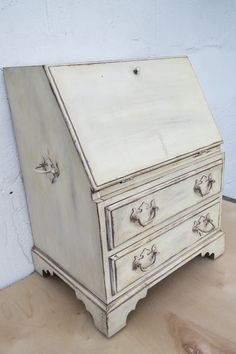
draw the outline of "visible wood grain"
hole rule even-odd
[[[214,122],[188,59],[189,58],[177,58],[97,64],[79,65],[47,66],[47,72],[62,107],[66,112],[67,118],[71,123],[80,143],[80,153],[84,155],[88,169],[95,183],[99,186],[178,157],[216,144],[220,144],[222,140]],[[139,75],[134,75],[133,70],[137,65],[140,69]]]
[[[183,252],[178,252],[178,257],[174,257],[170,262],[166,262],[159,270],[156,274],[148,274],[144,282],[137,285],[129,292],[125,293],[114,301],[107,305],[97,298],[82,285],[71,277],[71,276],[58,266],[39,250],[33,248],[33,257],[36,270],[42,275],[52,275],[56,274],[74,290],[78,299],[82,300],[86,307],[93,317],[94,323],[98,330],[108,337],[112,336],[115,334],[126,325],[128,314],[134,309],[139,300],[146,296],[147,290],[166,277],[184,264],[200,254],[204,256],[208,254],[214,258],[219,257],[224,251],[224,235],[220,230],[213,233],[211,231],[208,236],[202,237],[190,247],[186,247]]]
[[[147,288],[144,288],[134,294],[114,308],[111,306],[106,304],[100,300],[92,293],[88,291],[85,287],[75,280],[61,268],[53,262],[45,255],[34,247],[32,253],[36,271],[43,276],[50,276],[57,275],[75,291],[76,297],[84,303],[87,311],[91,314],[95,325],[97,329],[108,337],[112,336],[126,325],[128,315],[130,311],[134,310],[139,300],[145,297],[147,293]]]
[[[235,257],[236,249],[235,231],[236,227],[236,204],[224,201],[222,225],[227,234],[226,253],[216,261],[196,258],[150,290],[147,297],[139,303],[135,311],[129,316],[126,328],[108,340],[94,328],[91,318],[83,304],[76,299],[73,291],[57,277],[43,279],[36,273],[12,286],[1,291],[0,296],[0,354],[57,354],[61,353],[80,354],[122,354],[126,353],[147,354],[236,354],[236,341],[235,337],[236,329],[236,303],[235,299],[236,289]]]

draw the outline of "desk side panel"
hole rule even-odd
[[[20,160],[35,246],[42,251],[79,282],[86,287],[101,299],[105,300],[104,276],[97,208],[95,203],[91,199],[91,193],[89,181],[66,125],[56,99],[52,91],[43,67],[26,67],[22,68],[7,68],[4,72]],[[58,164],[60,175],[52,184],[52,174],[38,173],[42,168],[35,171],[35,167],[42,163],[43,159],[50,157],[51,161]]]

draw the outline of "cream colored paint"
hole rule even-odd
[[[35,246],[48,255],[61,267],[67,269],[71,276],[86,286],[98,296],[104,300],[105,296],[104,281],[99,230],[97,215],[96,204],[92,202],[91,197],[90,185],[61,113],[51,89],[45,73],[42,67],[6,69],[5,75],[20,157],[21,166],[23,175]],[[36,173],[35,167],[47,156],[58,163],[60,174],[56,182],[52,185],[47,175]]]
[[[131,251],[127,249],[127,254],[123,252],[112,257],[114,264],[114,272],[112,276],[116,285],[115,289],[113,289],[114,293],[118,292],[129,285],[135,285],[134,282],[141,279],[143,282],[151,276],[153,276],[154,272],[160,272],[162,268],[164,268],[168,262],[171,263],[175,261],[175,259],[184,258],[184,254],[189,247],[193,246],[197,247],[197,244],[205,239],[218,229],[219,223],[219,204],[214,205],[214,206],[203,209],[190,218],[180,224],[168,232],[160,235],[155,239],[155,233],[148,242],[137,248]],[[133,265],[135,257],[140,257],[140,256],[144,250],[148,250],[149,254],[154,244],[158,252],[152,264],[152,260],[148,260],[152,257],[149,256],[139,261],[144,263],[144,268],[148,269],[144,272],[139,269],[141,268],[134,269]],[[205,216],[209,213],[213,226],[209,224],[202,229],[207,233],[201,236],[192,230],[195,221],[197,221],[201,216]]]
[[[52,66],[48,67],[49,78],[54,84],[60,95],[60,104],[64,106],[77,135],[90,172],[95,182],[99,186],[174,158],[220,142],[221,138],[215,125],[211,114],[200,89],[188,58],[169,58],[156,60],[84,65]],[[138,67],[138,75],[133,74],[134,69]]]
[[[152,228],[160,224],[165,220],[177,214],[183,210],[189,208],[193,205],[205,201],[205,199],[220,193],[222,183],[221,179],[222,173],[222,165],[219,165],[211,169],[207,166],[196,174],[186,179],[186,175],[179,176],[177,180],[172,180],[173,185],[168,185],[164,188],[158,187],[156,192],[155,187],[139,198],[136,194],[134,201],[129,201],[123,200],[119,203],[115,204],[108,208],[107,216],[109,217],[110,228],[110,232],[109,236],[116,246],[149,229],[152,233]],[[154,199],[157,209],[156,214],[148,225],[143,227],[137,222],[130,222],[130,218],[134,209],[136,212],[142,205],[142,203],[147,203],[149,206]],[[196,179],[200,179],[204,176],[208,177],[211,172],[216,182],[209,189],[209,193],[203,197],[197,193],[194,193],[194,187]]]
[[[161,159],[156,169],[162,176],[156,183],[158,191],[155,187],[155,181],[150,182],[150,166],[144,170],[138,170],[138,156],[133,178],[129,182],[131,197],[130,203],[125,201],[127,190],[126,181],[114,180],[115,186],[109,186],[110,194],[103,200],[103,191],[94,191],[94,180],[97,175],[91,174],[89,170],[90,156],[82,149],[80,136],[85,137],[84,132],[73,125],[68,114],[71,105],[80,105],[79,100],[68,102],[66,106],[62,106],[63,90],[58,91],[58,87],[50,83],[43,66],[35,67],[9,68],[4,71],[23,175],[34,240],[32,254],[36,270],[42,275],[46,272],[51,275],[56,274],[75,290],[76,296],[85,303],[87,309],[93,316],[95,325],[101,332],[110,337],[125,326],[127,317],[130,311],[135,308],[137,301],[145,296],[149,288],[197,255],[211,253],[215,258],[224,252],[224,234],[221,229],[221,208],[223,161],[223,155],[220,151],[219,135],[210,114],[204,117],[204,125],[212,128],[210,134],[204,132],[202,144],[194,152],[192,141],[200,141],[194,128],[197,121],[201,122],[202,117],[189,120],[189,133],[185,142],[185,150],[170,162],[166,156],[164,167]],[[127,208],[137,209],[140,198],[146,197],[152,208],[149,221],[159,230],[152,233],[152,229],[141,229],[139,238],[128,244],[118,237],[119,247],[109,251],[110,228],[114,227],[116,233],[122,230],[128,241],[133,232],[131,228],[134,220],[127,212]],[[139,120],[139,135],[145,137],[144,125],[148,125],[150,140],[154,141],[156,136],[151,123],[144,114]],[[149,69],[148,84],[151,79],[149,66],[161,62],[172,63],[174,72],[179,58],[146,61],[141,67]],[[140,82],[146,104],[149,115],[149,100],[154,94],[144,82]],[[114,197],[120,210],[117,215],[113,215],[115,223],[109,226],[107,210],[113,210]],[[196,97],[199,112],[205,109],[205,101],[198,101],[199,89],[190,86],[192,98]],[[173,149],[172,132],[165,130],[165,142]],[[134,62],[126,63],[117,63],[118,71],[126,70]],[[158,223],[153,209],[158,213],[160,209],[158,199],[162,205],[161,218]],[[123,152],[133,144],[134,152],[137,147],[132,139],[123,147]],[[194,111],[192,103],[187,100],[184,104],[187,111]],[[105,63],[98,66],[110,67],[111,74],[115,68],[115,64]],[[109,175],[107,162],[104,155],[104,176]],[[173,86],[173,79],[166,77],[165,87]],[[180,124],[177,132],[180,139],[185,129]],[[136,108],[126,102],[127,110],[136,113]],[[115,89],[111,104],[120,98]],[[185,59],[181,59],[181,63],[188,68],[190,63]],[[186,74],[191,82],[192,72],[187,70]],[[169,116],[165,121],[171,125],[173,117]],[[154,157],[159,156],[154,149],[149,151]],[[126,116],[128,122],[132,122],[132,114]],[[87,147],[93,135],[87,135]],[[101,150],[97,150],[97,157],[101,159]],[[88,65],[92,72],[97,65]],[[99,114],[98,118],[102,124],[103,116]],[[137,187],[137,177],[142,174],[143,178],[139,179]],[[158,114],[159,106],[153,105]],[[153,82],[159,81],[158,77],[154,77]],[[215,144],[210,144],[209,136]],[[118,155],[116,163],[121,163]],[[142,107],[145,114],[145,101]],[[86,87],[86,75],[83,79]],[[96,133],[101,137],[101,131]]]
[[[62,0],[53,1],[1,0],[0,5],[0,112],[1,119],[0,133],[0,287],[4,287],[30,274],[33,270],[30,252],[32,245],[32,237],[22,180],[9,111],[3,76],[3,67],[12,66],[64,63],[69,62],[106,60],[122,58],[142,58],[172,55],[188,55],[225,141],[224,148],[227,157],[224,190],[224,194],[236,198],[236,185],[235,160],[236,140],[235,136],[236,124],[235,115],[236,109],[235,104],[236,80],[231,79],[236,75],[236,54],[235,39],[236,35],[235,2],[228,0],[215,2],[211,1],[205,2],[183,0],[174,2],[170,0],[135,0],[135,6],[133,0],[97,2],[93,0],[84,2],[73,0],[68,1]]]

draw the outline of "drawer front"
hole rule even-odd
[[[208,208],[204,209],[172,229],[163,234],[156,237],[153,235],[152,239],[135,249],[122,251],[117,254],[110,257],[110,265],[112,284],[112,289],[113,295],[139,279],[155,272],[165,262],[171,258],[172,260],[182,251],[195,243],[200,242],[216,231],[219,226],[220,202]]]
[[[113,204],[105,209],[107,222],[108,244],[109,250],[117,246],[137,235],[153,227],[184,210],[202,201],[208,197],[216,194],[221,191],[222,175],[222,161],[218,165],[210,168],[206,167],[202,167],[196,174],[192,173],[190,177],[183,175],[168,184],[170,185],[163,187],[159,186],[145,192],[143,196],[137,196],[131,200],[126,200]]]

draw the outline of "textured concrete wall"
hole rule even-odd
[[[235,135],[236,129],[236,82],[235,78],[236,64],[236,2],[228,0],[194,0],[135,0],[100,0],[0,0],[0,287],[4,287],[25,276],[33,271],[30,250],[32,243],[31,233],[16,150],[2,74],[2,67],[7,66],[32,65],[47,63],[58,63],[78,61],[176,55],[187,54],[191,60],[225,141],[226,158],[225,194],[236,198],[235,156],[236,140]]]

